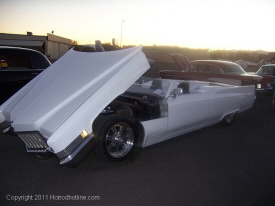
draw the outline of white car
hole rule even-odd
[[[141,46],[123,50],[106,52],[82,52],[70,50],[60,59],[35,78],[8,100],[0,108],[0,126],[4,132],[13,131],[25,142],[27,152],[42,153],[48,152],[53,153],[60,159],[60,165],[77,166],[93,149],[103,159],[110,161],[119,161],[124,160],[132,154],[137,146],[145,147],[221,121],[227,124],[231,124],[237,112],[241,112],[252,107],[255,99],[254,86],[234,86],[226,84],[195,81],[160,79],[143,79],[136,81],[150,66],[149,65]]]

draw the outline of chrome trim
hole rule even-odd
[[[63,159],[72,154],[74,150],[85,141],[86,138],[83,138],[80,134],[76,139],[71,142],[66,148],[61,151],[57,153],[56,154],[61,161]]]
[[[6,133],[10,131],[12,127],[11,128],[11,123],[5,120],[6,121],[4,121],[0,123],[0,127],[2,131],[2,133]]]
[[[28,132],[20,132],[16,133],[21,139],[25,144],[27,152],[48,152],[46,151],[50,148],[49,147],[44,139],[41,134],[37,131],[30,131]]]
[[[60,159],[60,165],[62,165],[72,160],[81,150],[90,140],[94,137],[92,133],[91,135],[86,138],[85,141],[82,142],[72,153],[67,155],[68,156],[62,159]],[[66,150],[68,148],[66,148],[60,152],[59,153],[60,153]],[[69,147],[73,142],[68,146]],[[56,154],[59,157],[57,152]]]

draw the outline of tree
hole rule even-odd
[[[70,47],[71,48],[76,45],[78,45],[78,41],[74,40],[71,40]]]
[[[221,50],[214,50],[216,51],[212,51],[210,54],[210,58],[214,60],[222,59],[223,55]]]
[[[102,43],[102,45],[106,52],[107,51],[119,50],[121,48],[119,46],[113,45],[109,43]]]
[[[236,61],[237,60],[236,55],[236,53],[234,52],[229,52],[228,57],[228,59],[232,61]]]

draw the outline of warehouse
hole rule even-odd
[[[27,32],[27,35],[17,34],[12,34],[0,33],[0,46],[8,46],[21,47],[33,49],[41,52],[47,56],[51,61],[54,61],[59,58],[69,50],[72,40],[67,38],[62,37],[52,34],[48,33],[47,36],[43,36],[33,35],[32,32]]]

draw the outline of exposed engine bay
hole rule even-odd
[[[161,88],[157,88],[153,87],[145,88],[138,84],[135,84],[129,88],[126,92],[119,96],[115,99],[102,111],[100,115],[115,114],[120,114],[139,121],[145,121],[159,118],[167,116],[168,112],[167,113],[168,108],[166,98],[153,92],[157,90],[161,90]]]
[[[165,99],[156,95],[154,96],[141,94],[137,94],[126,92],[125,93],[121,95],[111,102],[101,113],[101,115],[112,114],[118,114],[126,116],[130,118],[133,118],[139,121],[145,121],[159,118],[168,116],[167,115],[167,104]]]

